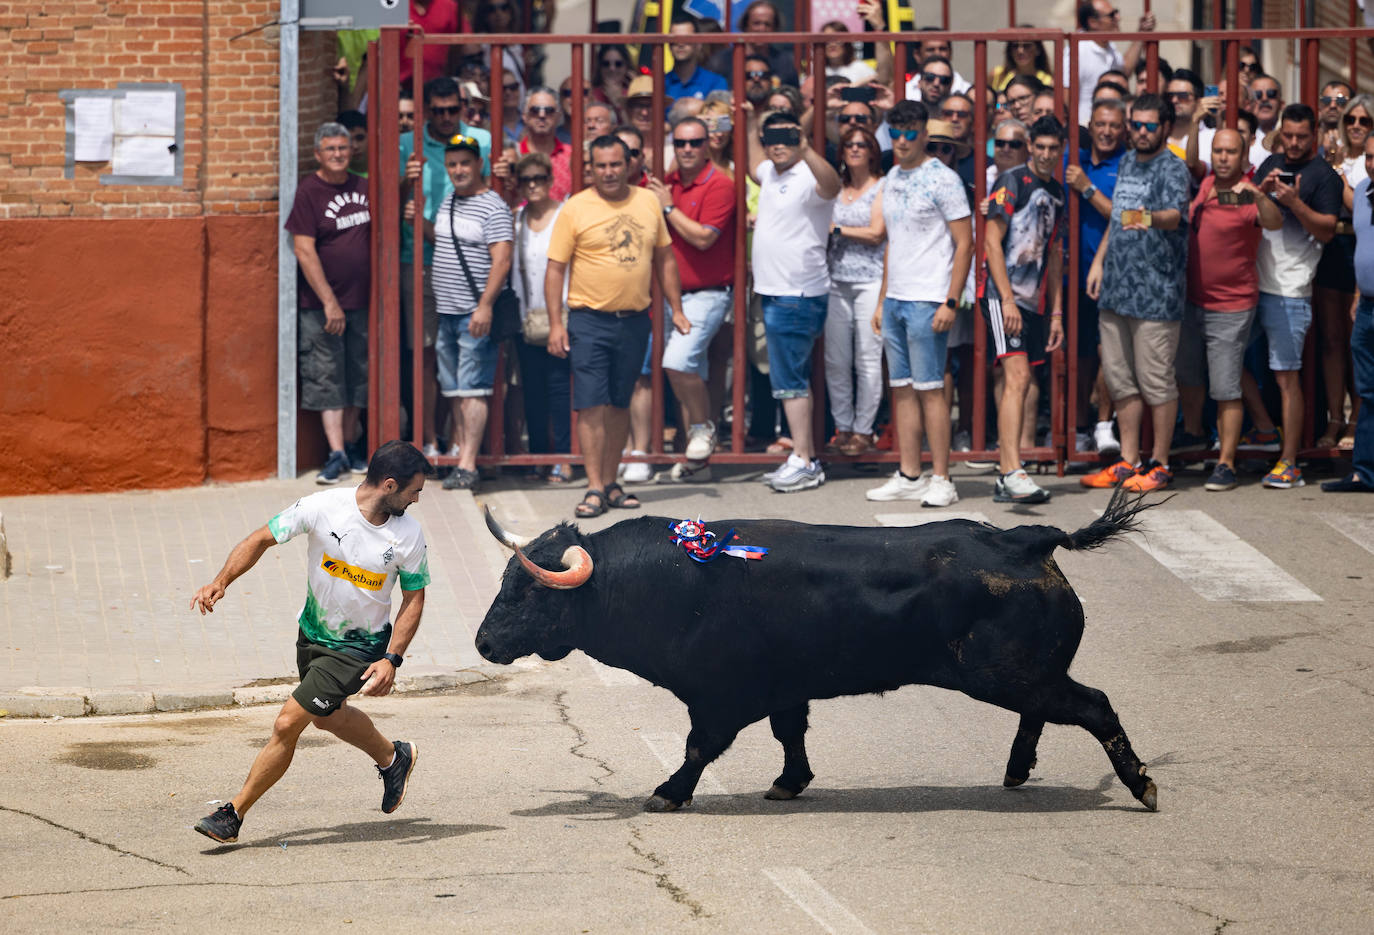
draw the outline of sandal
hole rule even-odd
[[[1339,449],[1347,451],[1353,450],[1355,446],[1356,424],[1351,423],[1347,425],[1345,432],[1339,440],[1337,446]]]
[[[841,448],[841,453],[847,456],[859,456],[870,452],[874,447],[871,435],[855,433]]]
[[[593,488],[587,490],[582,500],[575,508],[575,516],[579,518],[592,518],[602,515],[607,511],[606,496],[603,491]],[[597,498],[593,503],[593,497]]]
[[[547,483],[555,485],[563,485],[569,483],[572,478],[572,468],[571,464],[555,464],[549,471],[546,478]]]
[[[620,509],[638,509],[643,505],[635,494],[626,492],[618,482],[610,485],[606,488],[605,494],[606,502],[610,507]]]
[[[779,438],[767,446],[766,453],[772,455],[785,455],[791,453],[794,446],[792,440],[788,437],[784,436]]]
[[[1330,420],[1323,434],[1314,443],[1314,448],[1325,449],[1334,448],[1338,446],[1339,441],[1346,429],[1346,424],[1339,420]]]

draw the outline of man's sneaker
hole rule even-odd
[[[1239,448],[1244,449],[1276,452],[1281,450],[1281,432],[1277,430],[1262,431],[1257,428],[1253,428],[1242,435],[1239,444]]]
[[[914,480],[907,478],[898,469],[883,485],[865,492],[866,500],[873,501],[922,500],[929,488],[931,475],[923,474]]]
[[[653,466],[646,462],[630,462],[621,465],[620,478],[626,484],[642,484],[650,482],[653,478]],[[636,456],[645,456],[646,452],[639,450],[632,450],[631,455]]]
[[[429,442],[424,445],[422,452],[426,459],[433,460],[441,455],[437,446],[434,442]]]
[[[1286,489],[1305,486],[1301,470],[1295,465],[1280,459],[1261,482],[1264,487],[1276,489]]]
[[[1231,466],[1219,462],[1214,468],[1204,486],[1206,490],[1215,492],[1232,490],[1237,487],[1237,481],[1235,473]]]
[[[758,480],[765,485],[771,485],[772,481],[783,473],[787,469],[790,457],[789,455],[789,459],[785,459],[779,466],[762,474]]]
[[[1210,438],[1204,434],[1193,434],[1179,427],[1174,432],[1171,440],[1170,453],[1175,454],[1204,451],[1210,448]]]
[[[1125,480],[1121,486],[1128,491],[1140,493],[1165,489],[1172,483],[1173,476],[1168,467],[1152,460],[1143,465],[1140,472]]]
[[[345,452],[348,458],[349,466],[352,472],[358,474],[366,474],[369,466],[369,462],[365,448],[359,442],[345,444]]]
[[[955,452],[968,452],[972,450],[971,443],[971,433],[966,430],[959,430],[954,433],[952,441],[951,450]]]
[[[943,477],[931,474],[929,481],[929,486],[922,500],[922,507],[945,507],[957,502],[959,498],[954,483],[947,477]]]
[[[1000,475],[994,483],[993,502],[1033,504],[1044,503],[1050,499],[1050,493],[1039,486],[1033,481],[1024,469],[1019,469],[1009,473]]]
[[[384,795],[382,805],[382,812],[389,814],[398,809],[404,799],[410,775],[418,759],[418,748],[412,743],[397,741],[393,743],[395,753],[394,760],[389,767],[376,767],[384,785]]]
[[[1095,443],[1092,435],[1085,431],[1075,431],[1075,451],[1080,452],[1090,452],[1095,450]]]
[[[704,423],[690,425],[688,432],[688,441],[685,452],[686,456],[689,460],[702,461],[709,459],[715,448],[717,440],[716,428],[713,422],[708,421]]]
[[[201,819],[193,826],[194,830],[220,843],[235,843],[242,823],[231,801],[220,807],[212,814]]]
[[[316,477],[316,484],[331,485],[339,483],[343,475],[350,473],[350,468],[348,458],[344,451],[338,449],[330,454],[324,466]]]
[[[1095,426],[1093,435],[1095,448],[1098,453],[1110,455],[1120,452],[1120,443],[1115,434],[1111,421],[1098,421]]]
[[[819,461],[814,458],[808,463],[793,453],[782,468],[770,482],[770,487],[777,492],[795,492],[820,487],[825,481],[825,475]]]
[[[980,472],[994,470],[1000,465],[996,460],[987,461],[971,460],[964,462],[966,467],[971,470]],[[994,443],[991,447],[992,452],[996,452],[1000,450],[1000,444]]]
[[[446,490],[452,490],[456,489],[471,490],[475,488],[480,478],[478,472],[461,468],[456,466],[442,482],[442,488]]]
[[[689,461],[675,463],[669,471],[660,472],[655,475],[655,483],[662,484],[691,483],[704,483],[712,480],[712,470],[709,461]]]
[[[1096,472],[1081,477],[1080,482],[1084,487],[1095,488],[1113,488],[1136,475],[1136,469],[1124,459]]]

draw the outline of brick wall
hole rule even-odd
[[[275,212],[277,190],[278,30],[275,26],[241,35],[276,20],[279,4],[273,0],[59,0],[30,2],[0,2],[0,218],[55,216],[146,218]],[[115,88],[120,82],[178,82],[185,90],[184,172],[182,186],[105,186],[96,179],[109,167],[77,164],[74,179],[64,179],[65,108],[57,93],[62,89]],[[304,33],[301,42],[301,121],[313,131],[323,113],[331,115],[336,102],[328,73],[334,49],[333,33]],[[308,144],[302,156],[310,163]]]

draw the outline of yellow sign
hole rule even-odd
[[[331,557],[327,553],[322,556],[321,568],[328,574],[334,577],[346,580],[363,589],[374,591],[381,591],[387,576],[383,573],[375,573]]]

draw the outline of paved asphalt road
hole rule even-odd
[[[417,742],[422,754],[406,804],[390,819],[378,811],[380,788],[365,757],[317,732],[307,734],[291,772],[251,813],[237,846],[213,847],[188,826],[234,792],[273,718],[272,707],[114,718],[0,722],[6,754],[0,767],[0,931],[51,932],[94,929],[276,931],[424,928],[476,932],[1227,932],[1367,932],[1374,910],[1371,694],[1374,500],[1249,488],[1219,496],[1186,479],[1180,496],[1152,514],[1148,534],[1098,553],[1057,556],[1084,601],[1089,624],[1073,675],[1107,692],[1159,788],[1159,813],[1147,813],[1116,780],[1099,745],[1078,728],[1047,727],[1031,782],[1009,791],[999,784],[1016,717],[959,695],[925,687],[814,704],[809,744],[816,781],[800,799],[779,804],[762,798],[782,759],[766,725],[751,726],[705,776],[691,808],[673,815],[645,815],[640,804],[678,762],[688,722],[683,706],[662,690],[576,653],[557,663],[523,661],[457,693],[363,701],[389,735]],[[642,489],[648,511],[677,518],[770,515],[869,525],[935,519],[912,505],[869,505],[861,494],[875,477],[837,477],[818,493],[773,496],[742,476],[707,488]],[[1074,528],[1088,521],[1108,497],[1051,479],[1057,498],[1024,518],[989,501],[990,478],[961,477],[962,502],[938,515],[980,514],[1000,526],[1028,520]],[[514,529],[534,532],[569,514],[581,491],[509,485],[482,494]]]

